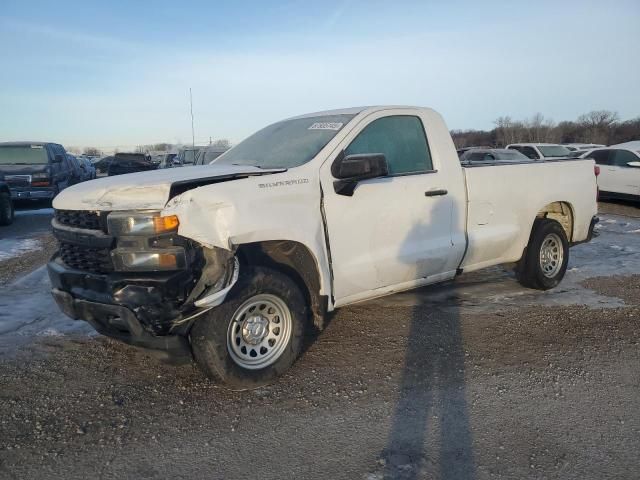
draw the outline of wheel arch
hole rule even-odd
[[[564,201],[555,201],[547,204],[538,211],[535,218],[548,218],[557,221],[562,227],[570,244],[573,238],[574,228],[574,221],[575,219],[573,207],[570,202]],[[531,228],[533,230],[535,223],[535,219]]]
[[[276,270],[292,278],[299,286],[311,311],[315,327],[321,331],[324,327],[328,304],[328,296],[320,294],[321,288],[321,277],[319,265],[317,260],[309,248],[300,242],[288,240],[267,240],[237,245],[236,254],[241,265],[247,265],[262,266]]]

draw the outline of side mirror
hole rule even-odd
[[[640,168],[640,161],[631,161],[633,162],[629,162],[626,164],[630,167]]]
[[[334,183],[334,189],[337,194],[348,196],[352,196],[358,183],[364,180],[388,176],[388,166],[385,155],[380,153],[366,154],[355,154],[346,156],[342,153],[333,164],[331,170],[333,176],[338,179]]]
[[[60,154],[56,154],[53,159],[52,162],[53,163],[62,163],[63,161],[63,156]]]

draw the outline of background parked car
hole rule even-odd
[[[465,147],[462,147],[456,150],[459,158],[466,152],[473,149],[490,149],[493,147],[489,146],[469,146]]]
[[[508,162],[529,161],[528,157],[516,150],[510,149],[493,149],[475,148],[466,151],[459,157],[461,162],[463,163],[496,162]]]
[[[15,214],[13,204],[9,187],[5,182],[0,181],[0,225],[10,225],[13,221]]]
[[[572,152],[579,151],[585,151],[597,148],[602,148],[606,146],[607,145],[599,144],[576,143],[572,143],[570,144],[563,144],[563,147],[564,146]]]
[[[79,183],[86,180],[85,176],[85,172],[83,168],[81,162],[75,155],[67,153],[66,155],[70,165],[73,170],[74,174],[74,184]]]
[[[207,165],[209,164],[228,150],[228,148],[224,148],[216,146],[209,146],[201,150],[198,152],[194,165]]]
[[[185,148],[181,148],[173,162],[178,166],[189,166],[194,165],[199,151],[206,148],[203,146],[192,147]]]
[[[567,147],[559,144],[541,143],[520,143],[514,144],[507,145],[506,149],[511,149],[518,150],[530,159],[543,159],[564,158],[568,157],[571,152]]]
[[[78,159],[83,176],[83,181],[95,179],[97,175],[96,173],[96,169],[90,159],[86,157],[78,157]]]
[[[94,166],[96,170],[96,174],[100,173],[102,174],[106,174],[108,170],[109,164],[113,161],[114,157],[112,156],[107,156],[99,159],[94,162],[93,165]]]
[[[81,181],[80,168],[68,156],[63,146],[55,143],[41,142],[6,142],[0,144],[0,178],[9,186],[12,198],[17,199],[51,199],[65,188]]]
[[[636,201],[640,200],[640,144],[636,149],[614,145],[610,147],[584,152],[581,158],[593,158],[600,167],[600,173],[598,177],[598,185],[600,192],[600,198],[623,199]]]
[[[161,160],[158,166],[158,168],[162,169],[167,168],[171,168],[175,166],[174,162],[177,155],[176,153],[169,153],[163,155]]]
[[[142,153],[116,153],[108,166],[107,172],[108,176],[111,176],[136,172],[152,170],[156,169],[156,167],[151,161],[150,156]]]

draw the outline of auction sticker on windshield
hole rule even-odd
[[[343,123],[329,122],[316,122],[318,123],[314,123],[307,129],[310,130],[340,130],[344,124]]]

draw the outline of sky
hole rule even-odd
[[[440,111],[451,129],[491,129],[496,118],[505,114],[520,120],[539,112],[555,121],[570,120],[587,111],[601,109],[617,111],[623,120],[640,116],[640,0],[472,1],[351,1],[347,0],[225,1],[26,1],[3,0],[0,9],[0,111],[0,141],[27,140],[55,141],[67,146],[95,146],[107,151],[160,142],[192,143],[188,88],[192,89],[196,144],[224,137],[236,142],[267,124],[302,113],[352,106],[390,104],[427,106]]]

